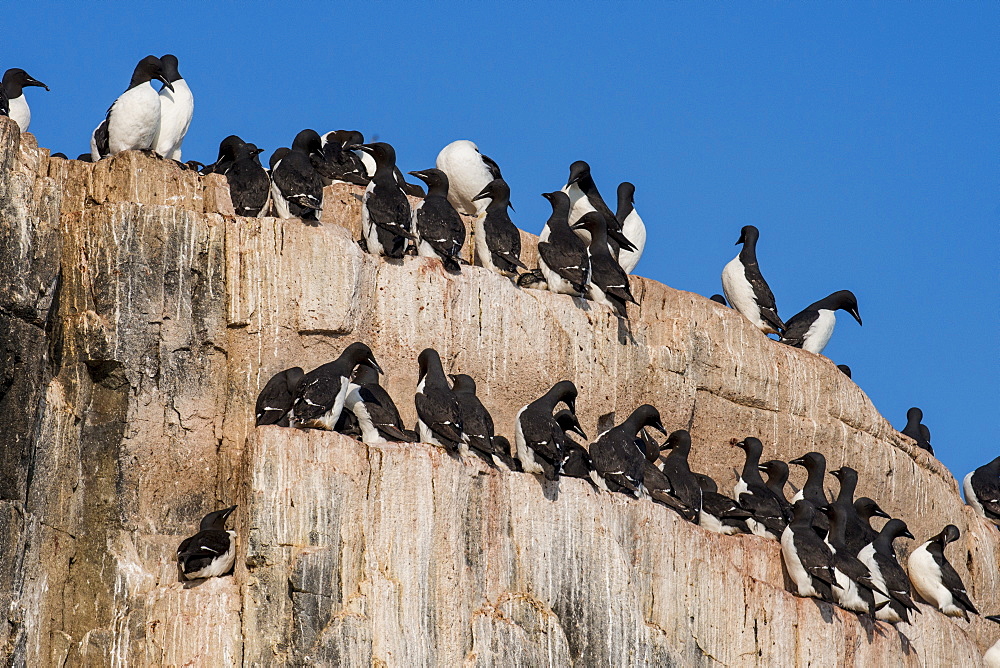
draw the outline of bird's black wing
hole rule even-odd
[[[380,179],[373,186],[365,205],[367,209],[370,222],[393,233],[412,238],[411,227],[411,211],[408,199],[395,183]]]
[[[459,215],[445,197],[428,197],[424,201],[422,206],[416,211],[416,220],[417,230],[420,240],[429,244],[439,256],[446,260],[451,260],[445,264],[450,264],[452,269],[457,269],[457,259],[460,255],[465,240],[466,230]]]
[[[747,491],[740,495],[737,501],[739,505],[753,513],[755,520],[765,526],[774,536],[780,536],[787,523],[779,500],[774,493],[763,485],[755,484],[750,484]]]
[[[512,222],[504,209],[504,211],[487,212],[483,224],[487,245],[490,251],[494,264],[500,269],[509,273],[516,273],[516,268],[527,269],[520,259],[521,241],[518,229]]]
[[[967,611],[975,614],[979,614],[969,597],[964,584],[958,574],[952,566],[943,556],[939,559],[937,554],[932,553],[941,570],[942,584],[947,587],[953,598],[956,603]]]
[[[289,202],[289,209],[292,214],[302,218],[307,213],[322,209],[323,181],[312,165],[309,157],[295,152],[291,152],[280,161],[272,175],[272,179],[284,198]]]
[[[286,372],[283,370],[273,375],[267,382],[257,397],[255,409],[256,425],[258,426],[275,424],[281,420],[292,407],[294,397],[287,380]]]
[[[104,157],[110,154],[109,139],[109,122],[107,117],[98,127],[94,132],[94,140],[100,157]],[[110,114],[110,108],[108,113]]]
[[[489,171],[491,175],[493,180],[502,179],[501,171],[497,163],[488,156],[480,154],[484,163]]]
[[[493,440],[495,427],[491,415],[476,395],[470,392],[455,393],[460,410],[463,434],[467,437],[470,447],[488,455],[496,454]]]
[[[562,474],[566,476],[580,478],[589,478],[590,471],[594,470],[593,462],[587,450],[577,443],[566,442],[566,458],[562,468]]]
[[[562,243],[556,244],[551,241],[538,243],[538,253],[547,266],[569,282],[576,288],[582,292],[590,279],[590,263],[586,248],[582,241],[577,245],[570,243]]]
[[[234,211],[239,216],[256,217],[267,202],[270,181],[265,169],[252,160],[238,160],[226,174]]]
[[[760,271],[759,266],[756,260],[750,261],[744,260],[744,275],[752,287],[761,317],[782,334],[791,325],[791,321],[786,325],[778,315],[774,296],[769,286]],[[808,328],[802,331],[803,336]],[[801,347],[800,344],[794,347]]]
[[[784,330],[779,337],[781,342],[798,348],[802,348],[806,334],[810,329],[812,322],[808,317],[807,313],[804,311],[797,314],[787,321]],[[764,316],[764,310],[761,308],[761,315]]]
[[[895,600],[908,610],[918,610],[911,598],[911,587],[910,582],[905,572],[895,558],[876,552],[874,558],[882,575],[887,591],[891,598]]]
[[[679,514],[685,519],[692,522],[696,522],[698,518],[698,509],[689,505],[681,498],[677,494],[668,477],[653,464],[642,457],[643,475],[643,485],[652,500],[667,506]]]
[[[609,255],[599,255],[591,257],[593,275],[592,279],[602,290],[606,295],[613,296],[622,301],[637,303],[630,290],[630,282],[627,274],[615,260]]]
[[[205,530],[198,533],[182,542],[177,553],[180,558],[206,557],[213,558],[221,555],[228,551],[230,546],[230,536],[226,531],[218,530]]]
[[[415,395],[415,405],[418,415],[423,423],[450,448],[462,441],[461,435],[462,425],[458,404],[450,391],[434,390],[426,390]]]
[[[745,519],[753,516],[753,514],[747,510],[739,507],[734,500],[720,493],[703,491],[702,494],[702,503],[704,510],[712,515],[721,519]]]
[[[402,427],[402,422],[397,408],[387,391],[379,385],[373,383],[361,386],[359,393],[374,427],[388,440],[403,442],[414,442],[410,435]]]
[[[341,391],[344,378],[340,375],[321,371],[325,367],[320,367],[305,376],[299,386],[293,405],[296,419],[307,420],[318,418],[331,409],[334,405],[337,397]]]
[[[794,532],[792,537],[795,550],[805,570],[813,577],[831,586],[837,586],[833,570],[834,562],[834,555],[829,546],[812,531],[807,531],[802,533]]]

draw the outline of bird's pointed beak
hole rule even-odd
[[[571,225],[571,229],[583,229],[586,227],[586,223],[577,222]]]
[[[255,156],[258,155],[264,151],[264,149],[260,148],[253,150],[251,154]]]
[[[890,515],[880,508],[876,508],[874,513],[872,513],[876,516],[881,517],[888,519],[892,519]]]
[[[858,322],[859,326],[863,326],[862,324],[862,320],[857,310],[855,309],[850,309],[848,312],[852,315],[857,322]]]
[[[223,519],[228,519],[228,518],[235,510],[239,506],[235,505],[225,510],[223,515]]]
[[[798,458],[793,460],[789,461],[789,464],[796,465],[800,465],[804,466],[805,462],[804,462],[803,458]]]
[[[572,432],[577,434],[587,441],[588,437],[579,425],[575,425],[571,430]]]
[[[516,212],[515,208],[513,207],[512,203],[508,202],[508,206],[511,210]]]
[[[638,250],[620,231],[608,229],[608,236],[616,241],[622,249],[629,250]]]
[[[154,77],[162,82],[166,88],[167,88],[172,92],[174,92],[174,89],[172,85],[166,78],[163,74],[158,74]]]
[[[651,426],[669,438],[669,434],[665,428],[660,421],[656,421],[650,424]]]
[[[906,530],[899,535],[902,537],[904,537],[912,540],[916,540],[915,539],[914,535],[908,530]]]
[[[488,187],[483,189],[480,193],[473,197],[473,201],[476,201],[489,198],[493,197],[490,192]]]
[[[385,373],[375,359],[373,355],[369,355],[367,360],[368,364],[374,368],[379,374],[385,375]]]
[[[761,464],[759,464],[758,467],[757,467],[759,471],[763,471],[762,472],[767,470],[767,468],[765,465]]]
[[[28,77],[24,85],[42,87],[47,91],[50,90],[48,86],[42,82],[39,81],[31,77]]]
[[[425,177],[424,173],[420,171],[409,171],[408,174],[416,177],[421,179]]]

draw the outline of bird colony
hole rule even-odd
[[[355,341],[336,359],[307,372],[296,366],[277,373],[261,388],[255,407],[256,425],[337,431],[367,443],[418,442],[439,446],[455,458],[478,457],[495,469],[558,480],[561,476],[587,479],[599,493],[621,494],[661,505],[710,531],[728,535],[753,534],[780,541],[782,557],[796,595],[821,599],[863,616],[891,624],[906,623],[921,610],[912,602],[914,593],[945,615],[964,618],[979,613],[946,555],[948,545],[959,539],[959,530],[951,523],[912,550],[904,568],[897,557],[893,541],[913,538],[903,518],[890,518],[871,497],[859,496],[858,472],[846,464],[829,471],[823,454],[809,451],[793,461],[763,460],[766,445],[754,436],[734,437],[731,445],[743,452],[743,463],[729,497],[711,477],[691,471],[687,459],[694,445],[687,430],[666,431],[656,407],[644,405],[590,442],[576,414],[577,388],[569,378],[522,406],[507,437],[500,434],[470,374],[447,374],[435,349],[425,349],[416,360],[418,380],[413,399],[418,418],[413,430],[404,425],[394,400],[378,381],[382,370],[368,345]],[[453,141],[440,151],[433,168],[407,172],[425,185],[406,182],[390,143],[366,142],[359,131],[337,130],[321,134],[308,128],[271,154],[267,169],[259,162],[262,149],[233,135],[222,140],[215,163],[181,162],[185,168],[226,176],[236,215],[250,217],[272,215],[317,226],[326,184],[343,183],[364,187],[359,245],[370,254],[398,259],[408,255],[437,258],[448,272],[461,272],[467,231],[461,215],[472,217],[474,264],[505,275],[522,288],[548,290],[605,305],[617,318],[628,319],[628,304],[637,304],[628,280],[642,256],[647,231],[634,205],[635,185],[620,183],[615,212],[604,202],[586,161],[573,161],[564,187],[544,194],[552,211],[538,239],[538,267],[528,268],[521,259],[521,235],[508,214],[511,193],[498,165],[468,140]],[[127,90],[115,100],[91,137],[91,151],[77,159],[94,162],[125,150],[142,150],[180,163],[181,147],[193,115],[194,98],[172,55],[145,57],[136,65]],[[839,309],[861,323],[856,296],[849,290],[836,291],[783,321],[756,258],[759,229],[745,225],[737,241],[741,252],[721,270],[723,293],[710,298],[739,312],[765,335],[776,335],[779,342],[819,354],[830,341]],[[224,526],[236,505],[204,516],[198,533],[182,542],[177,552],[180,569],[187,580],[221,576],[233,570],[236,534]],[[1000,456],[964,477],[965,500],[978,514],[1000,524]],[[19,69],[9,69],[0,85],[0,114],[12,117],[24,132],[31,119],[23,88],[44,85]],[[903,433],[931,453],[930,434],[919,408],[910,408]],[[809,477],[791,499],[785,494],[790,465],[804,467]],[[828,473],[840,482],[837,497],[828,499],[823,484]],[[987,653],[988,665],[1000,665],[1000,642]],[[888,519],[878,530],[871,524],[874,516]]]

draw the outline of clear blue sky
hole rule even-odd
[[[511,185],[518,226],[537,233],[549,209],[539,194],[562,186],[572,160],[587,159],[607,200],[613,200],[617,182],[631,180],[651,238],[638,273],[705,296],[720,291],[719,271],[734,254],[741,225],[760,227],[759,259],[785,318],[828,293],[845,288],[856,292],[865,326],[841,316],[827,355],[853,368],[854,378],[891,422],[901,428],[908,406],[922,406],[939,457],[959,477],[1000,453],[995,433],[1000,407],[1000,224],[999,3],[650,3],[642,10],[599,4],[420,3],[334,4],[187,3],[96,5],[35,2],[5,6],[0,68],[22,67],[53,90],[29,89],[33,129],[42,145],[73,156],[88,149],[89,133],[128,82],[134,63],[147,54],[175,53],[196,97],[196,115],[184,147],[184,158],[212,162],[220,139],[233,132],[270,150],[289,143],[299,129],[355,128],[395,145],[403,171],[430,167],[440,147],[457,138],[472,139],[499,163]]]

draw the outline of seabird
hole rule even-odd
[[[565,458],[560,474],[564,476],[586,479],[592,483],[590,474],[594,469],[593,462],[587,449],[570,438],[569,434],[574,433],[587,440],[587,435],[583,430],[576,415],[567,409],[562,409],[555,413],[554,419],[566,436],[564,441],[565,453]]]
[[[995,522],[1000,522],[1000,457],[999,457],[967,474],[963,481],[963,486],[966,502],[979,515]]]
[[[874,596],[877,587],[868,568],[847,547],[845,541],[847,517],[843,507],[832,503],[827,510],[830,528],[826,541],[834,552],[834,571],[838,586],[832,590],[834,600],[843,608],[859,613],[875,616],[877,608]]]
[[[448,199],[449,183],[447,175],[439,169],[433,168],[425,170],[408,172],[427,183],[427,194],[416,206],[413,211],[413,228],[416,233],[418,255],[422,257],[435,257],[441,259],[446,269],[450,271],[459,271],[462,251],[466,235],[466,229],[460,216]]]
[[[945,557],[944,550],[947,545],[960,537],[960,531],[955,525],[949,524],[938,534],[911,552],[908,559],[908,571],[910,580],[919,596],[948,616],[969,619],[968,613],[979,614],[969,597],[959,575]]]
[[[22,88],[34,86],[42,87],[49,91],[48,86],[28,75],[25,70],[18,68],[12,68],[5,71],[0,86],[0,115],[7,115],[18,124],[21,132],[27,132],[30,124],[31,113]],[[2,104],[5,99],[6,105]]]
[[[862,321],[858,311],[857,300],[853,293],[847,290],[843,290],[834,293],[812,304],[788,320],[785,330],[781,335],[780,342],[818,354],[823,351],[831,337],[836,323],[835,310],[843,310],[851,314],[861,326]]]
[[[301,427],[334,430],[344,406],[354,369],[361,364],[367,364],[382,373],[369,347],[363,343],[355,342],[348,346],[336,360],[325,364],[305,374],[298,386],[293,403],[293,424]]]
[[[836,367],[850,379],[852,378],[852,373],[851,368],[847,365],[842,364],[838,364]]]
[[[1000,668],[1000,638],[987,650],[983,657],[983,661],[986,668]],[[986,616],[985,619],[1000,624],[1000,615],[992,615],[990,616]]]
[[[497,164],[487,156],[481,154],[475,143],[467,140],[457,140],[444,147],[436,157],[436,167],[447,175],[451,185],[447,197],[457,211],[474,216],[479,214],[483,206],[475,204],[484,189],[493,181],[503,177]]]
[[[507,466],[510,471],[519,472],[523,472],[520,462],[512,456],[514,451],[510,443],[507,438],[501,435],[494,436],[494,444],[497,450],[501,453],[500,458]]]
[[[815,508],[823,508],[829,503],[824,488],[824,484],[826,472],[826,461],[824,456],[817,452],[810,452],[790,462],[788,464],[803,466],[807,471],[807,479],[802,488],[790,499],[793,504],[803,498],[811,502]],[[828,518],[824,512],[814,513],[814,528],[821,537],[825,537],[829,530]]]
[[[402,258],[407,246],[407,240],[415,240],[411,227],[411,208],[405,192],[401,188],[396,178],[395,151],[391,145],[382,142],[352,146],[374,157],[376,168],[365,191],[362,206],[362,230],[369,253],[396,258]]]
[[[194,100],[192,92],[178,70],[178,59],[172,53],[160,57],[163,75],[170,86],[164,85],[159,92],[160,112],[160,121],[153,145],[155,152],[165,158],[181,162],[181,147],[193,116]]]
[[[876,612],[876,618],[890,623],[909,622],[909,611],[920,612],[911,599],[911,587],[906,573],[898,562],[893,546],[893,540],[899,537],[914,538],[903,521],[896,519],[890,519],[878,534],[874,541],[861,550],[858,557],[869,569],[876,588],[874,595],[876,606],[888,602]]]
[[[573,225],[572,229],[586,229],[590,236],[588,254],[591,272],[587,295],[593,301],[607,305],[620,317],[627,318],[627,302],[638,304],[631,292],[628,274],[612,255],[608,245],[607,229],[604,220],[597,212],[588,212]]]
[[[780,540],[782,557],[789,576],[796,588],[796,594],[801,597],[812,597],[832,602],[833,597],[832,589],[840,586],[834,572],[835,558],[831,547],[817,535],[813,528],[816,507],[808,499],[800,499],[794,503],[792,519],[782,532]]]
[[[474,221],[474,230],[475,252],[478,264],[491,270],[510,275],[517,275],[517,268],[528,269],[520,260],[521,242],[520,233],[509,217],[507,210],[510,205],[510,190],[508,185],[503,179],[499,178],[492,181],[472,199],[476,201],[490,199],[483,212],[479,212]]]
[[[719,294],[713,294],[709,299],[714,302],[726,307],[728,307],[728,304],[724,296]]]
[[[590,256],[586,243],[571,230],[568,220],[570,203],[565,193],[560,192],[542,193],[552,206],[552,213],[545,226],[549,231],[548,240],[543,240],[538,242],[539,268],[550,291],[575,296],[583,296],[587,294],[591,276]]]
[[[263,150],[250,143],[244,142],[236,136],[226,138],[220,146],[220,157],[212,168],[214,173],[219,173],[226,177],[234,210],[237,216],[257,217],[265,210],[270,192],[270,180],[267,172],[260,163],[258,156]]]
[[[225,524],[227,519],[238,506],[234,506],[207,514],[201,521],[199,532],[183,541],[177,549],[177,559],[185,579],[190,580],[221,576],[231,571],[235,558],[235,531],[225,529]]]
[[[220,142],[217,160],[213,163],[202,168],[199,172],[203,175],[214,173],[224,174],[232,167],[238,147],[246,144],[242,138],[236,135],[229,135]]]
[[[635,186],[627,181],[618,185],[617,194],[618,202],[615,217],[621,227],[621,232],[636,249],[632,250],[623,247],[619,252],[618,260],[622,268],[627,274],[631,274],[641,258],[646,241],[646,231],[643,221],[634,207],[634,198]]]
[[[282,427],[289,427],[289,414],[291,410],[296,392],[305,374],[301,367],[293,367],[274,374],[267,382],[257,397],[255,409],[256,426],[269,425],[275,424]]]
[[[313,164],[313,156],[322,153],[320,138],[316,130],[304,129],[297,134],[290,150],[274,163],[271,173],[271,195],[279,216],[284,219],[295,218],[316,222],[322,209],[323,183]]]
[[[314,166],[323,178],[330,183],[349,183],[354,185],[367,186],[370,181],[366,168],[360,156],[345,147],[349,145],[359,144],[363,142],[363,136],[354,131],[340,130],[324,134],[321,138],[323,153],[323,160],[314,157]]]
[[[515,419],[515,435],[516,455],[524,471],[533,474],[542,474],[549,480],[557,480],[565,460],[565,433],[556,421],[553,414],[557,405],[562,402],[575,415],[575,403],[578,392],[572,381],[564,380],[558,382],[543,395],[520,409]]]
[[[880,508],[875,501],[867,497],[860,497],[854,501],[855,513],[859,521],[856,533],[847,535],[847,544],[849,549],[853,551],[857,548],[857,553],[869,545],[877,538],[879,531],[873,528],[871,524],[871,518],[876,516],[888,519],[892,519],[890,515]]]
[[[357,420],[362,441],[367,444],[391,442],[416,442],[419,438],[417,434],[404,428],[398,410],[389,394],[379,383],[378,370],[366,363],[362,363],[357,366],[345,400],[345,407]]]
[[[108,110],[105,120],[95,130],[91,139],[91,152],[93,161],[127,150],[151,150],[160,124],[160,97],[150,83],[153,78],[162,81],[167,89],[174,88],[164,74],[160,58],[150,55],[139,61],[134,70],[128,89],[118,97]]]
[[[767,476],[765,484],[779,499],[787,517],[791,517],[792,504],[787,499],[784,489],[788,479],[789,473],[788,465],[784,461],[778,460],[770,460],[759,466],[759,470]]]
[[[750,512],[742,508],[732,499],[718,492],[718,485],[710,476],[702,474],[694,474],[702,491],[702,506],[698,521],[699,525],[711,531],[727,535],[734,535],[740,533],[750,533],[750,529],[746,524],[746,519],[752,516]]]
[[[753,517],[747,519],[747,524],[753,534],[778,540],[788,522],[781,500],[764,482],[759,469],[763,445],[757,438],[749,437],[734,444],[745,451],[746,457],[742,471],[734,488],[734,497],[738,504],[752,513]]]
[[[453,393],[458,403],[462,429],[462,440],[468,444],[470,449],[492,466],[510,470],[509,453],[498,447],[495,440],[495,427],[492,417],[477,395],[477,387],[474,379],[466,374],[450,374]]]
[[[911,407],[907,412],[907,424],[900,432],[916,441],[917,446],[933,454],[933,449],[930,442],[930,433],[928,428],[922,424],[923,413],[921,409],[917,407]]]
[[[518,276],[517,285],[522,288],[542,290],[549,290],[548,285],[546,280],[540,269],[534,269],[522,273]]]
[[[600,435],[595,443],[591,445],[590,452],[595,469],[591,475],[593,481],[599,488],[609,491],[619,491],[639,498],[645,491],[654,500],[663,502],[676,509],[677,504],[672,497],[666,498],[672,491],[664,474],[647,461],[637,434],[644,426],[650,426],[667,435],[657,410],[649,404],[644,404],[635,409],[624,422]],[[650,479],[648,486],[644,487],[647,469],[656,480]]]
[[[741,313],[756,327],[766,334],[780,334],[786,327],[778,315],[774,297],[760,270],[756,255],[756,246],[759,236],[759,230],[751,224],[743,227],[736,245],[744,245],[739,254],[724,267],[722,274],[722,284],[726,299],[731,307]]]
[[[468,454],[468,445],[463,436],[463,425],[458,400],[452,390],[444,373],[439,354],[432,347],[422,350],[418,358],[419,370],[417,390],[415,397],[415,405],[418,418],[418,432],[422,442],[445,448],[448,453]]]
[[[664,459],[662,470],[670,484],[670,495],[676,499],[687,509],[683,516],[690,521],[697,522],[701,514],[703,502],[702,490],[698,480],[691,471],[688,460],[691,448],[691,439],[690,434],[687,430],[681,429],[670,433],[662,448],[670,450]]]
[[[590,211],[596,212],[604,219],[610,244],[609,249],[615,258],[618,258],[620,249],[636,250],[635,246],[622,234],[620,223],[602,198],[592,177],[589,164],[584,161],[576,161],[570,167],[570,173],[567,183],[561,191],[568,195],[571,205],[569,221],[570,226]],[[586,243],[590,243],[589,232],[584,228],[578,228],[577,233]],[[550,230],[546,226],[539,239],[546,242]]]
[[[846,466],[829,472],[832,476],[838,479],[840,486],[837,496],[831,505],[841,508],[843,512],[843,521],[845,532],[845,543],[849,548],[851,554],[856,556],[860,550],[868,542],[863,542],[866,536],[865,531],[866,526],[859,516],[854,504],[854,496],[858,481],[857,470]]]

